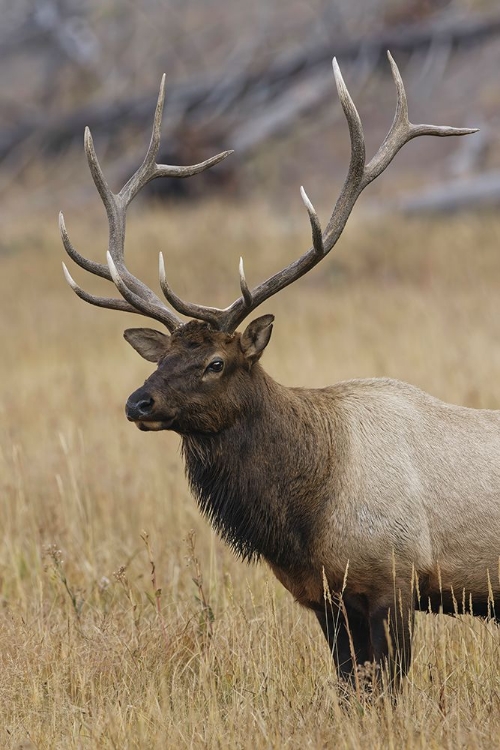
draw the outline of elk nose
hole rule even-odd
[[[139,420],[147,416],[152,412],[154,404],[154,399],[148,394],[133,394],[129,398],[126,404],[126,416],[131,421]]]

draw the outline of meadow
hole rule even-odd
[[[396,704],[383,691],[371,701],[353,693],[346,702],[316,618],[294,603],[264,565],[246,566],[233,557],[200,516],[186,485],[177,435],[139,432],[124,416],[124,401],[152,370],[121,338],[124,327],[144,324],[139,317],[90,307],[76,298],[64,282],[60,266],[64,254],[53,223],[17,220],[4,224],[0,252],[0,507],[0,747],[43,750],[205,748],[353,748],[495,748],[500,739],[500,628],[486,621],[420,614],[416,617],[413,666]],[[278,381],[290,385],[322,386],[350,377],[389,376],[406,380],[445,400],[474,407],[500,408],[500,217],[490,214],[432,219],[368,218],[355,214],[339,244],[321,266],[261,308],[276,315],[275,329],[262,364]],[[300,254],[309,244],[307,217],[297,201],[296,220],[286,220],[258,202],[243,206],[224,200],[173,209],[145,208],[131,212],[126,256],[133,272],[156,287],[157,251],[163,250],[170,282],[180,295],[200,302],[225,306],[238,295],[237,261],[242,254],[249,283],[254,284]],[[100,213],[72,211],[66,222],[80,252],[103,259],[106,227]],[[107,285],[75,269],[75,277],[85,288],[103,291]]]

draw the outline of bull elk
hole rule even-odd
[[[235,329],[260,304],[308,272],[333,249],[362,190],[385,170],[401,147],[414,137],[465,135],[474,130],[412,123],[408,119],[406,95],[398,67],[388,54],[397,93],[396,113],[389,131],[374,157],[366,164],[363,127],[335,60],[333,64],[337,90],[350,132],[351,152],[348,174],[325,231],[304,189],[300,189],[312,229],[312,247],[298,259],[251,290],[246,282],[242,260],[239,269],[241,296],[224,309],[198,305],[179,299],[167,281],[163,258],[160,253],[160,285],[169,306],[126,268],[124,260],[125,217],[128,205],[146,183],[160,176],[190,177],[228,157],[229,150],[193,167],[157,165],[165,81],[159,93],[150,145],[143,163],[118,194],[111,193],[98,162],[89,130],[85,132],[85,149],[92,176],[109,219],[109,246],[106,265],[82,257],[71,244],[61,214],[60,225],[64,249],[80,267],[113,282],[123,299],[96,297],[79,288],[64,265],[67,281],[79,297],[93,305],[143,314],[165,325],[169,334],[146,328],[127,329],[123,336],[146,360],[157,363],[157,370],[127,399],[126,416],[142,430],[173,430],[181,436],[187,478],[202,512],[238,556],[248,561],[263,559],[298,602],[314,612],[327,639],[340,678],[355,683],[359,666],[369,662],[388,671],[391,683],[398,683],[410,667],[412,622],[415,609],[495,617],[495,606],[500,604],[499,558],[500,546],[500,412],[448,405],[406,383],[388,379],[354,379],[321,389],[291,388],[278,384],[264,371],[259,360],[272,335],[273,315],[258,316],[240,333]]]

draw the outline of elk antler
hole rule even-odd
[[[118,194],[114,194],[107,184],[96,155],[89,127],[85,129],[84,146],[91,174],[106,210],[109,226],[109,242],[107,256],[107,265],[95,262],[84,257],[74,248],[67,233],[62,212],[59,216],[59,226],[64,247],[69,256],[85,270],[114,282],[124,299],[97,297],[82,290],[72,278],[65,264],[63,268],[66,279],[77,295],[87,302],[102,307],[139,313],[163,322],[171,332],[183,323],[145,284],[130,273],[124,264],[124,249],[126,214],[127,207],[140,190],[150,181],[159,177],[187,177],[200,173],[226,158],[233,151],[225,151],[199,164],[187,166],[158,165],[156,161],[160,143],[161,127],[165,90],[165,75],[163,75],[156,107],[150,144],[142,164],[123,187]]]
[[[421,124],[416,126],[409,121],[407,103],[403,82],[396,64],[388,51],[388,57],[397,91],[397,102],[395,116],[388,133],[374,157],[366,165],[364,135],[360,118],[343,80],[337,61],[333,59],[333,67],[338,94],[348,124],[351,143],[351,156],[347,176],[324,233],[316,212],[303,187],[301,187],[301,196],[309,215],[312,233],[312,247],[298,259],[251,290],[246,282],[242,258],[239,267],[241,296],[225,309],[202,306],[183,301],[172,291],[166,279],[163,256],[160,252],[160,284],[167,301],[180,314],[206,321],[218,330],[233,332],[249,313],[267,299],[305,274],[324,258],[334,246],[339,238],[355,203],[364,188],[384,171],[402,146],[413,138],[423,135],[447,136],[472,134],[478,129],[458,128]],[[123,262],[123,254],[126,207],[144,184],[159,176],[188,176],[198,173],[227,157],[232,152],[226,151],[200,164],[190,167],[176,167],[154,164],[159,145],[164,83],[163,76],[155,117],[151,142],[144,163],[117,196],[112,194],[105,181],[93,148],[90,132],[86,130],[85,146],[92,176],[106,208],[110,227],[109,238],[108,266],[85,259],[71,246],[61,214],[60,220],[63,243],[67,252],[79,265],[93,273],[113,281],[125,300],[101,298],[90,295],[78,287],[63,264],[66,278],[74,290],[82,299],[100,306],[142,313],[163,322],[172,332],[182,321],[159,300],[151,290],[128,272]]]

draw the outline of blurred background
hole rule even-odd
[[[473,138],[443,142],[416,141],[405,148],[388,174],[369,191],[372,202],[381,194],[408,210],[454,208],[497,201],[500,191],[500,93],[500,12],[494,0],[368,0],[359,4],[344,0],[260,0],[223,3],[218,0],[143,0],[137,3],[106,0],[2,0],[0,38],[1,81],[0,96],[0,216],[54,214],[61,205],[81,207],[94,199],[81,149],[84,125],[90,125],[111,185],[120,185],[141,160],[147,140],[161,73],[168,74],[161,157],[165,163],[195,163],[221,150],[236,149],[233,158],[196,180],[156,182],[148,191],[163,200],[173,197],[202,199],[216,192],[224,197],[247,199],[258,192],[276,205],[288,205],[302,181],[327,205],[343,177],[348,149],[346,128],[338,106],[330,62],[335,54],[364,121],[369,155],[377,148],[393,116],[394,89],[385,53],[390,48],[405,78],[412,120],[481,127],[481,133]]]

